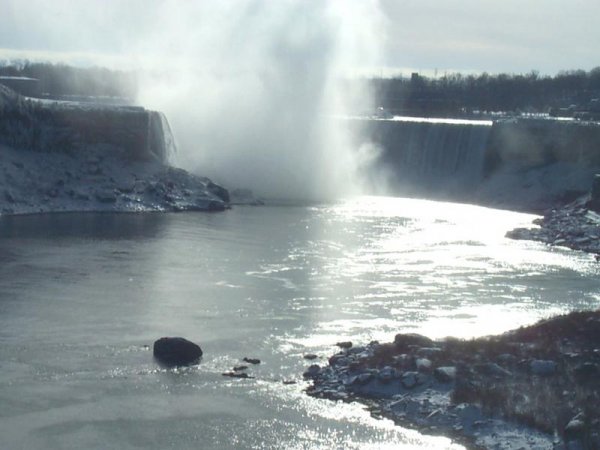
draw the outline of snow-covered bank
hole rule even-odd
[[[0,214],[20,214],[62,212],[104,211],[121,212],[204,210],[212,211],[225,209],[228,205],[228,191],[205,178],[193,175],[181,169],[174,168],[154,161],[143,161],[127,160],[115,155],[104,145],[99,144],[88,149],[85,155],[77,155],[16,150],[5,146],[0,146]]]
[[[223,210],[230,204],[228,191],[205,177],[197,176],[169,165],[169,156],[174,147],[173,138],[163,114],[137,107],[119,107],[69,102],[48,102],[22,97],[0,85],[0,214],[16,214],[95,211],[136,212],[148,211]]]

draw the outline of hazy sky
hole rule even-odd
[[[360,15],[352,19],[357,29],[370,27],[376,22],[374,39],[379,50],[375,61],[356,62],[355,70],[386,74],[397,70],[450,71],[527,72],[531,70],[552,74],[560,70],[580,68],[587,70],[600,64],[600,25],[600,0],[511,0],[493,1],[471,0],[364,0],[364,3],[375,4],[379,17]],[[59,60],[82,64],[97,63],[118,66],[134,65],[145,57],[142,43],[146,37],[159,33],[163,21],[172,21],[174,17],[164,17],[165,7],[176,9],[194,2],[162,0],[69,0],[0,0],[0,59],[22,58]],[[279,3],[289,0],[251,1],[227,1],[243,9]],[[305,8],[319,8],[319,2],[305,0]],[[195,1],[203,6],[199,9],[210,8],[213,0]],[[330,0],[331,4],[338,4],[338,10],[343,10],[343,0]],[[205,26],[200,15],[195,21],[198,28]]]

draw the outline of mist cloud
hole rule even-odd
[[[213,177],[231,187],[250,187],[262,195],[292,198],[325,198],[348,193],[356,181],[354,176],[358,170],[354,144],[329,116],[333,112],[352,108],[336,89],[336,83],[347,67],[357,63],[357,58],[371,59],[376,53],[377,44],[372,34],[378,19],[376,5],[356,2],[330,3],[313,1],[237,2],[204,4],[176,8],[179,2],[163,4],[162,32],[141,44],[138,54],[151,55],[153,60],[140,90],[142,104],[163,110],[170,119],[182,151],[177,163]],[[168,67],[160,63],[169,60]]]
[[[139,103],[146,107],[164,111],[170,121],[180,149],[176,164],[213,178],[229,187],[251,187],[259,194],[280,197],[319,198],[343,195],[354,185],[357,169],[354,145],[346,134],[327,116],[333,112],[353,109],[348,103],[358,93],[339,93],[335,83],[353,67],[375,65],[378,57],[381,20],[377,2],[365,0],[334,1],[299,0],[165,1],[87,2],[61,0],[24,2],[8,0],[0,36],[22,35],[17,48],[35,50],[37,55],[55,52],[71,55],[82,61],[138,70],[140,76]]]

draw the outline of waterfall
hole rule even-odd
[[[168,121],[165,115],[161,112],[149,111],[148,140],[147,139],[148,150],[148,154],[165,163],[171,162],[176,153],[176,145],[174,137]]]
[[[390,120],[372,120],[367,123],[370,139],[383,149],[378,166],[386,170],[392,189],[398,193],[413,194],[454,195],[468,192],[479,185],[483,178],[483,169],[486,147],[492,126],[492,122],[452,120],[404,118],[398,117]]]

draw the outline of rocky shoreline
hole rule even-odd
[[[89,146],[83,156],[63,153],[45,153],[28,150],[19,150],[0,146],[0,215],[9,215],[62,212],[136,212],[159,211],[220,211],[229,208],[229,194],[227,190],[208,179],[156,161],[137,161],[117,154],[103,145]]]
[[[600,412],[597,407],[600,402],[600,310],[592,312],[574,312],[496,336],[468,340],[448,339],[437,341],[416,334],[398,334],[393,343],[372,342],[364,346],[348,346],[331,357],[327,366],[311,365],[303,376],[313,382],[307,391],[310,396],[345,401],[356,401],[366,404],[373,415],[390,418],[400,425],[417,429],[425,434],[444,435],[471,448],[496,449],[536,448],[541,449],[600,449]]]
[[[509,231],[506,236],[513,239],[539,241],[550,245],[565,247],[594,254],[597,260],[600,260],[600,176],[596,175],[591,193],[580,198],[564,206],[551,209],[545,213],[543,217],[534,221],[536,228],[519,228]]]

